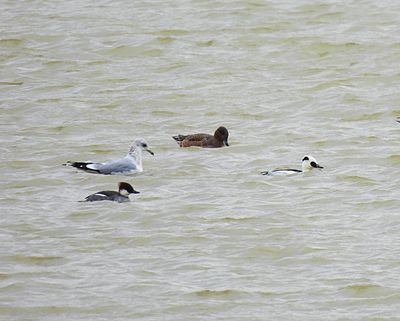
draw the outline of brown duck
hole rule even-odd
[[[214,135],[205,134],[203,133],[187,135],[182,135],[172,136],[176,140],[180,147],[185,147],[196,146],[206,148],[217,148],[225,146],[229,146],[228,142],[228,138],[229,134],[228,131],[225,127],[221,126],[215,131]]]

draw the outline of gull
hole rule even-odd
[[[131,174],[138,173],[143,171],[142,160],[142,151],[144,150],[148,152],[152,155],[155,155],[148,147],[147,142],[142,138],[138,138],[132,145],[127,155],[119,160],[110,161],[102,163],[90,162],[73,162],[69,161],[62,165],[71,166],[81,170],[92,173],[108,175],[125,174]]]

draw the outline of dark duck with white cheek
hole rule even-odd
[[[125,202],[129,202],[130,201],[129,196],[131,194],[138,194],[139,192],[135,190],[134,189],[129,183],[124,182],[120,182],[119,184],[119,188],[118,192],[116,191],[101,191],[87,196],[83,202],[104,201],[106,200],[111,201],[119,202],[120,203]]]

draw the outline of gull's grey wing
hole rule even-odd
[[[111,174],[118,173],[129,172],[137,170],[137,166],[133,163],[131,159],[125,157],[119,160],[106,162],[107,163],[100,163],[92,164],[90,167],[102,174]]]

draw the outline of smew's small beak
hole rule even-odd
[[[309,164],[313,167],[316,168],[322,169],[324,168],[315,162],[313,161]]]

